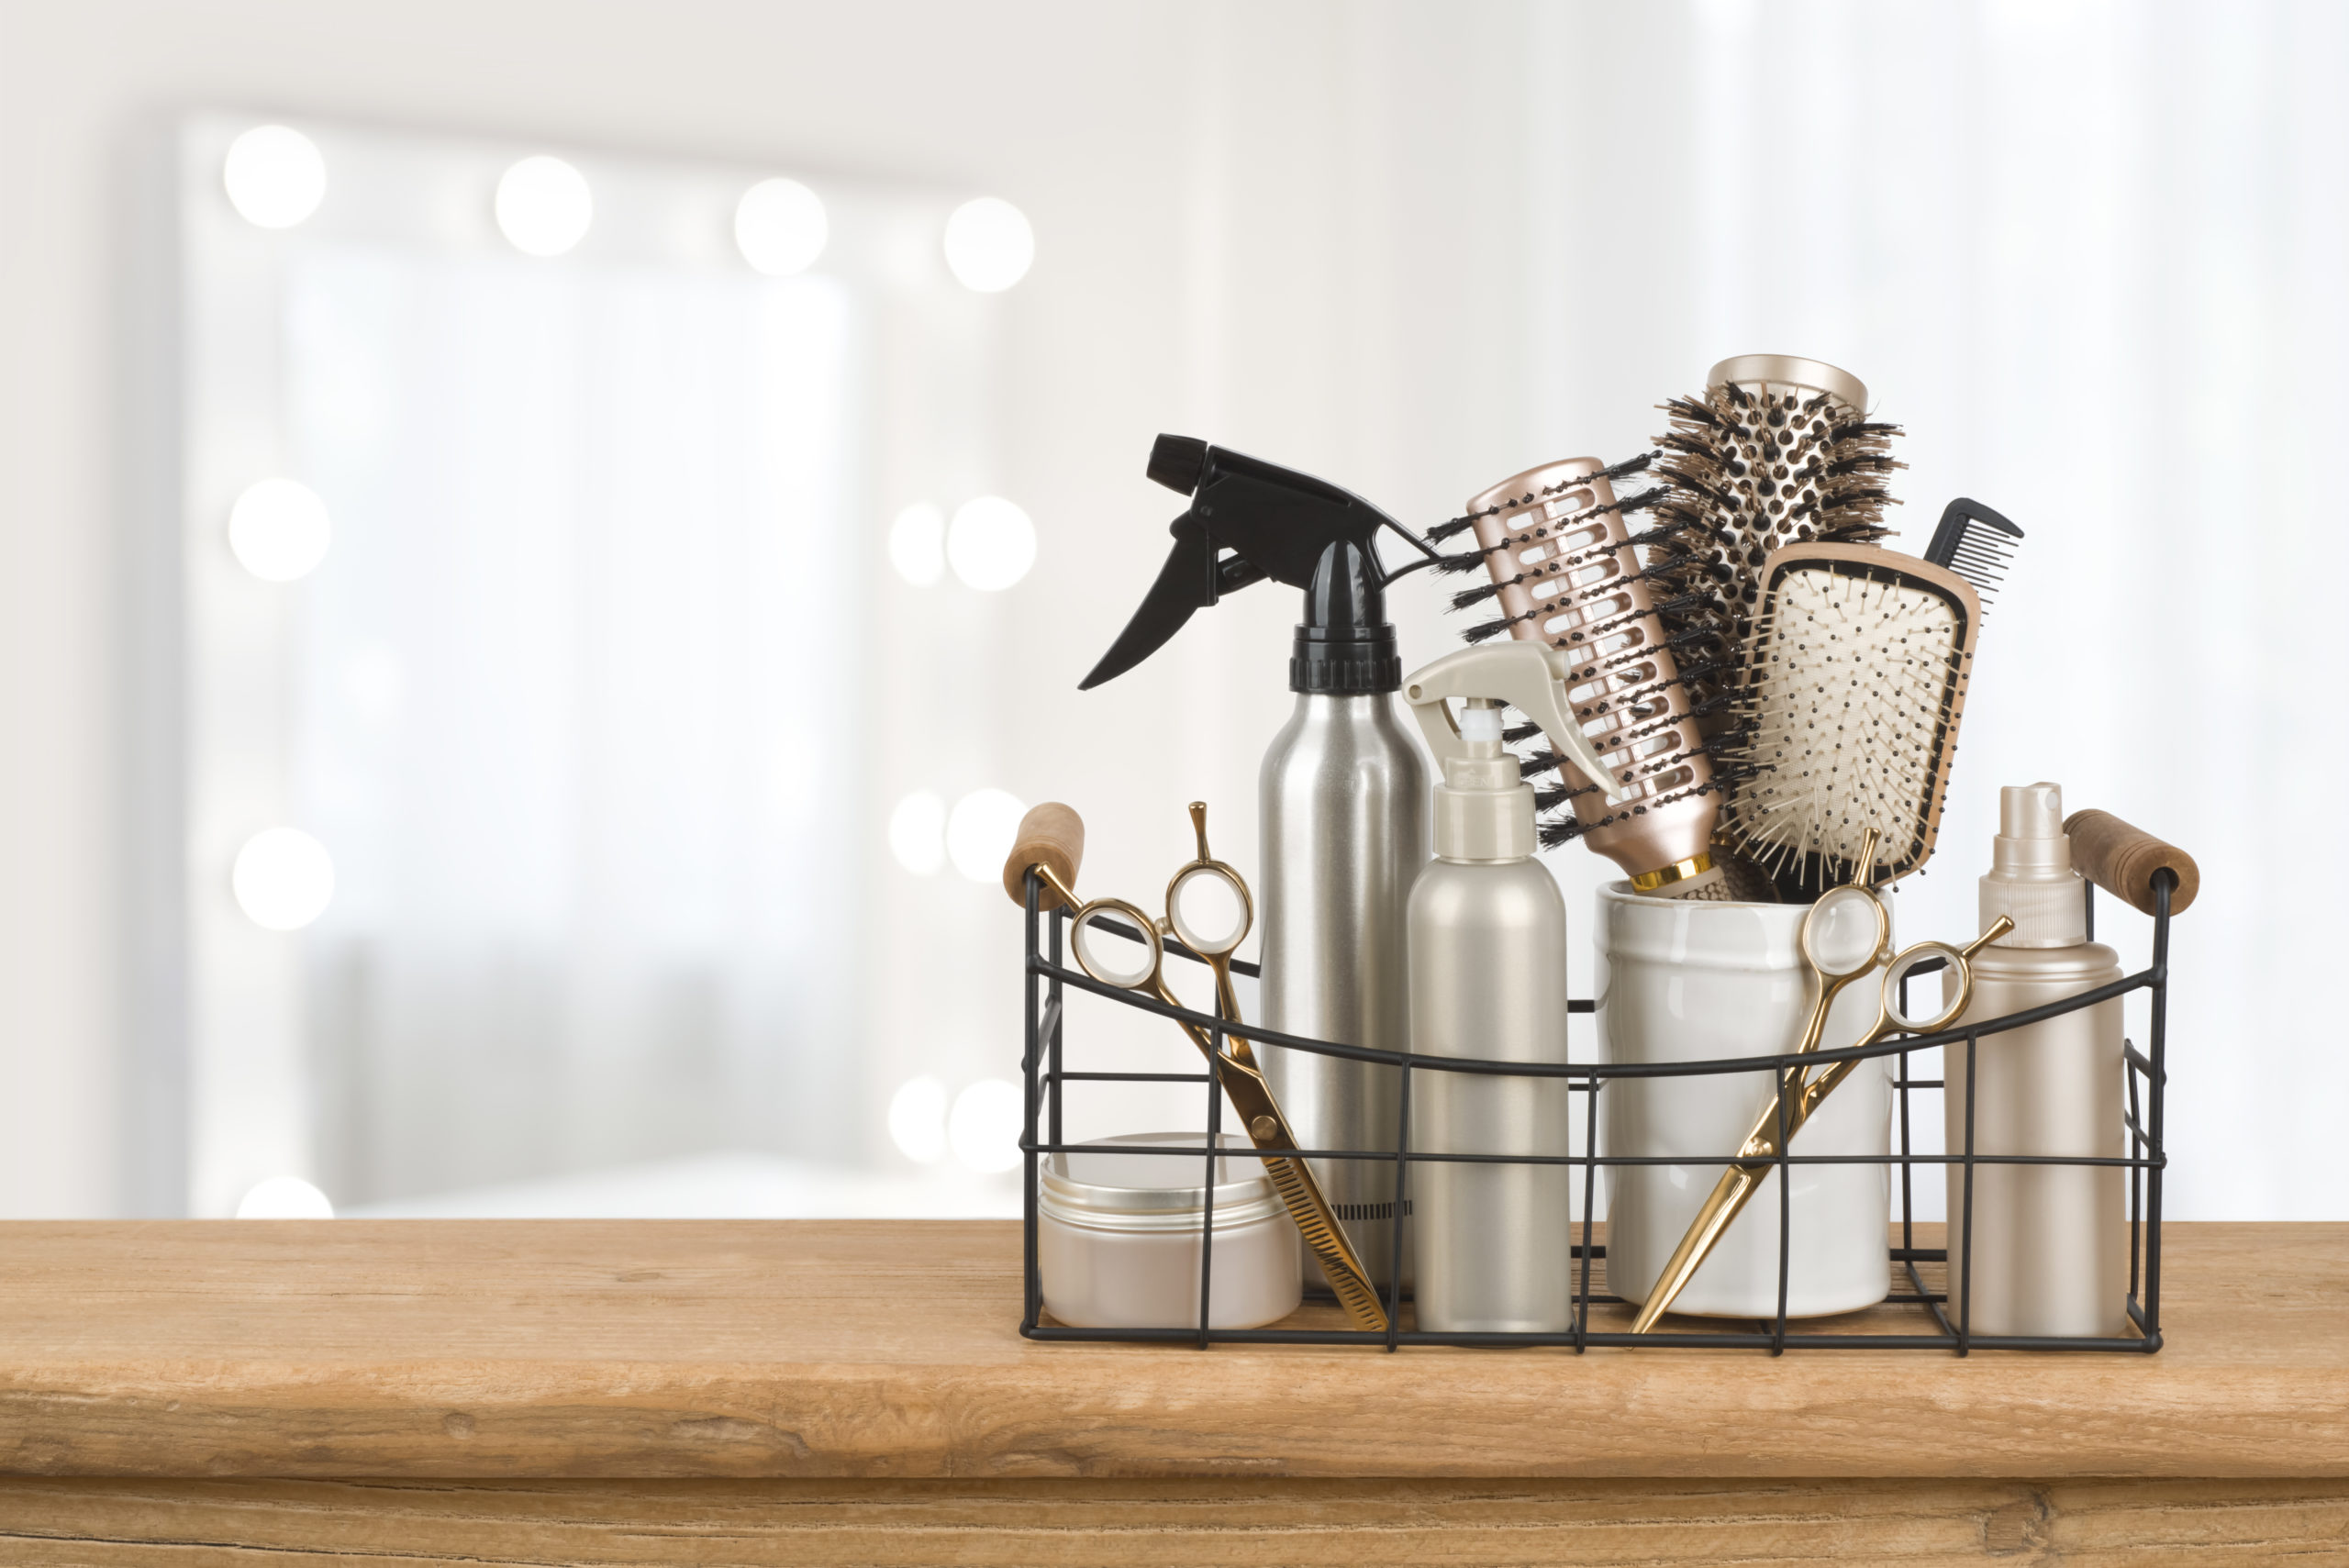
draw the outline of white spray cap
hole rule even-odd
[[[2014,921],[2014,929],[1993,945],[2020,948],[2073,947],[2087,940],[2085,881],[2071,866],[2070,841],[2065,832],[2061,789],[2056,784],[2044,782],[2001,789],[2000,830],[1994,840],[1992,869],[1979,882],[1979,917],[1986,925],[2003,914]]]
[[[1522,860],[1536,849],[1533,791],[1521,782],[1520,764],[1502,744],[1502,705],[1515,707],[1540,726],[1558,752],[1603,785],[1610,801],[1620,800],[1620,784],[1574,719],[1566,686],[1567,662],[1564,653],[1530,641],[1512,641],[1458,651],[1407,677],[1403,694],[1443,773],[1435,793],[1435,853],[1444,860],[1478,862]],[[1463,701],[1456,717],[1450,701]]]

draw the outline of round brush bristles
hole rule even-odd
[[[1648,508],[1654,524],[1644,556],[1666,631],[1688,665],[1709,656],[1732,667],[1742,661],[1761,596],[1759,569],[1772,550],[1792,542],[1868,543],[1885,536],[1884,509],[1892,500],[1885,479],[1898,464],[1888,454],[1897,426],[1865,421],[1861,412],[1827,391],[1787,384],[1735,382],[1713,385],[1700,397],[1675,399],[1661,406],[1671,417],[1655,473],[1668,492]],[[1725,688],[1730,675],[1723,672],[1689,679],[1692,700],[1701,708]]]

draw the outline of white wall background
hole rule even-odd
[[[124,461],[152,391],[139,320],[141,161],[176,112],[217,106],[963,183],[1015,200],[1036,223],[1040,260],[1016,297],[1002,416],[1007,484],[1038,520],[1042,563],[1020,593],[1025,684],[990,698],[1005,786],[1079,805],[1094,829],[1089,884],[1149,890],[1185,852],[1184,800],[1218,802],[1219,852],[1252,868],[1254,760],[1284,712],[1287,596],[1263,588],[1197,620],[1171,651],[1101,694],[1074,691],[1154,572],[1174,502],[1140,476],[1152,434],[1178,428],[1326,474],[1419,523],[1539,460],[1637,450],[1660,425],[1653,406],[1733,351],[1801,352],[1849,367],[1904,425],[1910,549],[1951,494],[1978,495],[2032,530],[2020,574],[1990,619],[1941,859],[1902,911],[1909,936],[1966,928],[1995,785],[2043,777],[2185,843],[2203,860],[2206,892],[2178,933],[2173,1213],[2280,1218],[2349,1216],[2349,1195],[2321,1159],[2349,1090],[2304,973],[2343,934],[2318,858],[2344,747],[2313,657],[2338,619],[2333,372],[2349,342],[2343,292],[2349,17],[2331,5],[1549,5],[915,3],[207,0],[0,2],[0,1213],[79,1216],[119,1210],[139,1081],[155,1067],[127,1056],[141,973],[123,917],[131,886],[126,651],[143,610],[124,594],[126,523],[152,482]],[[970,998],[974,1013],[1016,1019],[1015,919],[1002,906],[1005,963]],[[1407,661],[1452,647],[1426,594],[1402,592]],[[1579,915],[1598,864],[1560,858]],[[983,886],[941,882],[941,897],[1001,899]]]

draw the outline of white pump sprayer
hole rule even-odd
[[[1412,1051],[1421,1055],[1564,1064],[1568,1011],[1565,905],[1554,879],[1535,861],[1534,795],[1502,742],[1501,705],[1529,716],[1587,779],[1617,782],[1571,716],[1564,652],[1528,640],[1463,650],[1406,678],[1402,690],[1443,773],[1435,793],[1435,859],[1420,872],[1412,890],[1407,917]],[[1526,1239],[1564,1236],[1571,1222],[1572,1168],[1563,1163],[1427,1162],[1409,1173],[1417,1218],[1417,1310],[1421,1327],[1448,1331],[1562,1331],[1573,1323],[1573,1284],[1565,1247],[1528,1245]],[[1410,1129],[1418,1151],[1562,1157],[1569,1153],[1570,1091],[1565,1077],[1470,1075],[1434,1069],[1413,1073]]]
[[[1564,651],[1531,642],[1510,642],[1463,650],[1429,664],[1407,679],[1402,691],[1443,774],[1436,794],[1437,853],[1444,858],[1484,861],[1523,858],[1534,852],[1532,790],[1521,781],[1518,762],[1502,746],[1498,706],[1513,706],[1531,719],[1586,778],[1611,786],[1615,776],[1572,717],[1566,684],[1568,658]],[[1467,704],[1457,718],[1449,705],[1453,697]],[[1609,788],[1610,804],[1625,797]]]

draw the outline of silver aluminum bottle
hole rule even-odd
[[[1296,710],[1267,750],[1260,772],[1262,966],[1258,1015],[1274,1030],[1378,1050],[1406,1051],[1410,1023],[1405,940],[1406,909],[1414,880],[1429,859],[1430,770],[1423,751],[1397,712],[1393,696],[1401,678],[1372,561],[1345,544],[1332,547],[1309,590],[1291,670]],[[1399,1126],[1399,1069],[1263,1046],[1258,1054],[1277,1099],[1300,1140],[1308,1148],[1393,1150]],[[1391,1162],[1314,1161],[1309,1162],[1372,1280],[1385,1289],[1393,1266],[1395,1168]],[[1410,1219],[1406,1212],[1402,1279],[1411,1282]],[[1303,1260],[1308,1287],[1323,1284],[1309,1252]]]
[[[1972,1170],[1970,1243],[1965,1232],[1968,1190],[1965,1166],[1953,1162],[1947,1169],[1949,1309],[1954,1322],[1963,1306],[1972,1334],[2114,1338],[2127,1333],[2126,1175],[2122,1166],[1984,1163]],[[2028,1026],[1977,1037],[1971,1073],[1964,1042],[1944,1047],[1944,1132],[1948,1153],[1964,1153],[1970,1086],[1976,1154],[2117,1158],[2126,1154],[2122,1007],[2117,998]],[[2123,978],[2116,951],[2087,940],[2084,882],[2071,866],[2059,786],[2042,783],[2004,788],[1991,871],[1979,883],[1982,921],[2008,914],[2016,929],[1973,959],[1974,992],[1961,1023],[1980,1022],[2065,999]]]
[[[1437,795],[1436,859],[1420,873],[1408,913],[1414,1051],[1429,1055],[1564,1064],[1568,1011],[1566,917],[1563,895],[1551,873],[1534,859],[1531,791],[1520,784],[1518,763],[1500,748],[1498,709],[1471,705],[1489,740],[1461,728],[1478,757],[1445,759],[1445,785]],[[1418,1221],[1416,1301],[1419,1327],[1442,1332],[1557,1332],[1572,1328],[1571,1202],[1574,1174],[1569,1165],[1414,1162],[1409,1188]],[[1416,1152],[1562,1156],[1569,1153],[1570,1092],[1567,1079],[1445,1073],[1422,1068],[1413,1073],[1412,1142]]]

